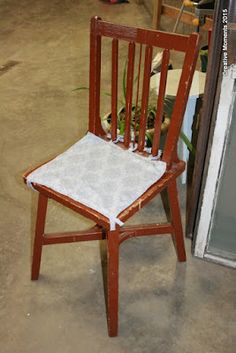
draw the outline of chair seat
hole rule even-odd
[[[43,185],[61,194],[69,197],[97,211],[110,219],[110,226],[113,230],[117,222],[120,226],[122,223],[117,217],[121,212],[129,206],[143,194],[148,188],[162,177],[166,169],[166,163],[161,161],[154,161],[146,157],[135,154],[131,151],[122,149],[112,142],[108,142],[97,136],[91,133],[86,133],[88,134],[59,156],[35,170],[27,176],[27,182],[28,186],[35,184]]]

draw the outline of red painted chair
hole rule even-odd
[[[91,19],[90,68],[89,134],[71,149],[55,159],[24,173],[24,181],[39,192],[38,207],[32,266],[32,280],[37,280],[39,275],[42,249],[43,245],[102,239],[107,238],[107,276],[108,330],[110,336],[116,336],[118,327],[118,281],[119,245],[124,241],[132,237],[163,234],[171,234],[175,245],[179,261],[185,261],[186,257],[176,185],[176,178],[184,171],[185,164],[177,158],[177,143],[197,58],[199,37],[197,33],[187,36],[167,33],[151,30],[128,27],[105,22],[98,18]],[[86,231],[46,234],[44,230],[48,198],[55,200],[95,222],[95,226]],[[172,50],[184,53],[183,67],[170,124],[161,156],[157,159],[159,144],[169,58]],[[147,122],[147,112],[153,47],[164,48],[159,93],[157,100],[157,111],[155,119],[155,130],[152,148],[149,156],[145,149],[145,134]],[[109,138],[102,128],[100,116],[101,56],[102,41],[104,37],[110,38],[111,44],[111,133],[110,138],[113,142],[108,142]],[[126,226],[122,224],[165,188],[167,190],[171,213],[171,222],[163,224],[142,224],[138,226]],[[112,143],[117,139],[117,124],[118,80],[123,75],[119,73],[119,42],[126,42],[128,46],[128,55],[126,79],[126,99],[124,139],[116,145]],[[128,163],[125,168],[123,183],[119,181],[119,174],[113,174],[114,178],[112,190],[106,192],[109,198],[97,187],[96,180],[110,173],[108,168],[104,173],[104,167],[113,169],[123,160]],[[140,120],[137,125],[133,128],[132,115],[134,111],[133,96],[133,86],[137,87],[136,104],[138,100],[141,75],[142,80]],[[95,151],[93,162],[92,178],[79,178],[84,167],[84,160],[89,163],[91,156],[90,149]],[[133,194],[125,191],[129,182],[130,172],[129,168],[133,168]],[[132,129],[137,129],[132,134],[137,136],[136,143],[136,151],[126,151],[130,146],[135,144],[131,137]],[[117,197],[108,211],[107,206],[115,193]],[[143,178],[143,171],[150,169],[147,179]],[[134,71],[138,66],[138,80],[134,79]],[[145,46],[145,53],[144,60],[142,60],[142,50]],[[72,165],[71,174],[67,170],[67,165]],[[136,55],[138,49],[138,65],[135,65]],[[96,151],[101,152],[100,157],[96,156]],[[73,157],[79,163],[78,169]],[[107,58],[104,65],[109,65]],[[122,201],[123,195],[128,198]],[[119,196],[118,186],[121,187]],[[104,162],[101,166],[100,159]],[[122,169],[121,164],[117,167]]]

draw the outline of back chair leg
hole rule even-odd
[[[172,181],[167,188],[170,206],[172,222],[175,232],[174,230],[174,235],[175,243],[178,259],[180,262],[186,261],[186,255],[184,241],[182,224],[181,220],[181,216],[178,198],[176,180]]]
[[[32,265],[31,280],[37,280],[39,276],[41,258],[43,242],[43,236],[44,232],[46,215],[48,199],[47,197],[40,193],[39,192],[38,205],[37,216],[35,234],[33,253]]]
[[[119,233],[118,229],[113,231],[108,231],[107,234],[107,308],[108,330],[109,336],[112,337],[117,336],[118,330],[118,282],[119,260]]]

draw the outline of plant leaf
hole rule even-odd
[[[193,155],[194,157],[195,155],[195,151],[196,153],[195,149],[190,141],[186,135],[181,131],[180,133],[180,137],[182,140],[186,145],[189,150]]]
[[[153,135],[150,133],[146,131],[147,145],[147,147],[152,147],[153,139]]]
[[[127,61],[126,59],[124,68],[123,73],[122,85],[123,87],[123,96],[125,102],[126,100],[126,81],[127,65]]]
[[[85,90],[89,90],[89,88],[85,86],[80,86],[82,87],[78,87],[72,90],[72,91]]]

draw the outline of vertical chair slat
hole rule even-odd
[[[149,96],[150,76],[151,71],[152,53],[152,46],[146,46],[145,55],[144,72],[142,96],[141,106],[140,123],[139,134],[138,147],[138,151],[143,151],[145,144],[145,140],[146,124],[147,116],[148,102]]]
[[[164,108],[164,103],[166,86],[168,69],[170,54],[168,49],[165,49],[163,53],[161,68],[161,71],[159,85],[159,89],[157,101],[157,110],[155,118],[154,133],[153,143],[152,148],[152,156],[156,156],[158,152],[160,140],[161,128],[162,121]]]
[[[113,38],[112,43],[112,84],[111,88],[112,100],[111,105],[112,103],[111,112],[111,136],[112,140],[116,140],[117,136],[117,105],[118,85],[118,40]]]
[[[130,142],[130,126],[131,122],[132,106],[133,83],[134,70],[135,52],[135,44],[132,42],[129,43],[128,56],[127,79],[126,90],[126,107],[125,126],[124,143],[125,147],[128,147]]]
[[[139,53],[138,70],[137,80],[136,95],[135,105],[134,120],[134,125],[133,130],[134,134],[133,143],[133,147],[135,147],[136,139],[137,121],[137,116],[138,106],[139,96],[140,78],[141,72],[142,54],[142,44],[140,44]]]

